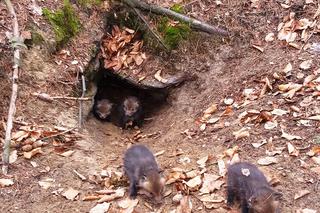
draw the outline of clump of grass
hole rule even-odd
[[[102,2],[102,0],[77,0],[76,2],[81,6],[87,8],[91,8],[93,6],[97,6],[101,4]]]
[[[183,14],[185,13],[184,7],[180,4],[175,4],[170,8],[173,12],[174,11],[178,13]]]
[[[177,22],[172,22],[169,18],[165,17],[163,19],[162,17],[158,25],[158,30],[162,35],[164,39],[165,44],[171,49],[172,49],[176,48],[181,41],[188,38],[191,32],[191,30],[188,24],[181,22],[175,23]]]
[[[55,33],[58,46],[61,46],[65,44],[74,36],[80,31],[81,25],[79,19],[71,5],[72,4],[68,1],[70,0],[64,0],[63,8],[56,11],[50,11],[49,9],[45,8],[43,9],[43,13],[50,23]]]

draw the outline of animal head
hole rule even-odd
[[[97,101],[97,114],[98,114],[100,118],[105,119],[110,115],[113,105],[110,101],[106,99],[102,99],[102,100]]]
[[[254,194],[249,198],[248,203],[249,207],[253,212],[258,213],[276,213],[278,209],[279,205],[279,201],[282,196],[282,194],[278,192],[274,191],[270,188],[266,188],[268,189],[262,189],[257,193]]]
[[[139,186],[148,192],[152,195],[156,202],[156,203],[160,203],[162,199],[162,194],[164,189],[165,183],[165,178],[164,178],[156,171],[152,171],[142,177],[139,182]]]
[[[131,116],[138,111],[139,107],[140,107],[140,103],[138,99],[135,97],[131,96],[127,98],[126,98],[123,103],[124,111],[126,116]]]

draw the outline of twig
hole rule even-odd
[[[36,141],[42,140],[46,140],[50,138],[56,137],[67,133],[72,131],[78,127],[73,127],[71,128],[59,133],[45,137],[41,138],[40,138]]]
[[[80,67],[80,71],[82,86],[82,93],[81,98],[84,98],[86,91],[86,85],[85,78],[84,76],[82,67],[80,65],[79,69]],[[83,121],[82,117],[83,119],[83,101],[81,100],[79,100],[79,122],[78,126],[79,124],[79,129],[83,128],[82,127]],[[92,100],[91,98],[90,100]]]
[[[160,43],[167,51],[168,49],[168,48],[160,37],[157,33],[153,31],[149,23],[148,22],[139,11],[139,10],[134,7],[132,7],[132,8],[139,17],[145,24],[148,28],[149,30],[153,35]]]
[[[14,59],[13,63],[12,84],[12,91],[10,103],[9,108],[8,117],[5,136],[5,140],[3,150],[3,163],[2,170],[5,175],[8,173],[9,161],[10,150],[11,138],[11,134],[15,112],[15,107],[16,109],[15,103],[17,98],[18,84],[17,85],[19,70],[20,54],[20,50],[18,46],[14,44]],[[14,9],[12,4],[10,0],[5,0],[6,5],[10,14],[12,15],[13,35],[14,37],[18,38],[20,37],[19,32],[19,27],[17,17]]]
[[[45,93],[32,93],[32,95],[33,95],[44,101],[51,102],[55,101],[53,100],[62,99],[68,100],[83,101],[88,101],[93,99],[89,97],[75,97],[59,96],[51,96]]]
[[[150,5],[140,0],[121,0],[130,6],[133,7],[152,12],[156,14],[162,15],[166,15],[171,18],[186,22],[190,24],[190,27],[210,34],[217,34],[225,36],[229,35],[228,31],[225,30],[215,26],[210,25],[206,23],[189,17],[166,8],[161,7],[156,5]]]

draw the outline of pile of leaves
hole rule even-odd
[[[104,61],[104,68],[113,70],[117,72],[122,69],[128,69],[133,70],[142,64],[146,59],[146,54],[142,51],[143,41],[137,39],[137,34],[134,30],[127,28],[121,29],[116,25],[114,25],[111,34],[106,34],[102,40],[101,48],[102,54]]]

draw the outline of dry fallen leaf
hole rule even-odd
[[[69,150],[60,154],[58,154],[64,157],[69,157],[76,151],[72,150]]]
[[[10,164],[14,163],[17,159],[18,158],[17,151],[18,150],[12,150],[10,153],[9,158],[9,162]]]
[[[317,157],[313,157],[311,158],[313,162],[319,165],[320,165],[320,157],[319,156]]]
[[[224,183],[224,181],[218,180],[221,177],[216,175],[204,173],[203,184],[200,190],[200,195],[205,194],[206,194],[216,191],[214,190],[219,190]]]
[[[292,156],[296,156],[296,158],[299,154],[299,150],[297,150],[289,141],[287,144],[289,154]]]
[[[265,140],[263,140],[259,143],[251,143],[254,148],[258,148],[262,146],[267,143],[267,140],[263,139]]]
[[[77,197],[80,192],[79,191],[72,188],[67,189],[64,193],[63,191],[62,195],[63,196],[69,200],[73,200]]]
[[[192,190],[194,190],[198,188],[202,183],[201,176],[197,176],[193,178],[186,182],[187,181],[182,181]]]
[[[202,201],[206,208],[211,209],[215,209],[219,207],[220,205],[221,207],[221,203],[225,201],[225,198],[214,194],[209,195],[209,194],[205,195],[204,195],[199,198],[200,200],[201,201]]]
[[[282,116],[288,113],[289,112],[281,109],[273,109],[275,110],[271,111],[271,114],[275,115]]]
[[[110,207],[110,203],[104,202],[99,204],[98,204],[94,207],[91,209],[90,209],[89,213],[103,213],[108,212],[108,211]]]
[[[270,165],[275,163],[279,163],[278,162],[277,158],[268,156],[267,157],[259,159],[258,162],[259,165],[265,165],[263,166]]]
[[[310,191],[308,190],[302,190],[300,191],[294,195],[294,199],[296,200],[306,195],[310,194]]]
[[[13,185],[14,183],[15,182],[11,179],[0,179],[0,187],[4,187]]]
[[[123,188],[119,188],[121,189],[117,189],[114,194],[107,195],[103,196],[99,201],[98,199],[98,203],[109,202],[115,200],[115,199],[123,197],[125,193],[125,189]]]
[[[134,212],[134,208],[138,205],[139,200],[137,199],[135,199],[133,200],[128,198],[120,201],[118,201],[118,206],[123,209],[122,213],[130,213]]]
[[[265,41],[268,42],[274,41],[275,37],[274,33],[268,33],[265,38]]]
[[[226,173],[226,167],[224,161],[221,159],[219,159],[218,162],[219,175],[222,176],[224,176]]]
[[[310,60],[303,61],[300,65],[300,67],[299,65],[300,69],[305,70],[307,70],[311,68],[313,60],[312,62],[311,58]]]
[[[297,209],[296,213],[317,213],[317,211],[313,209],[305,208],[306,209],[298,210]]]
[[[36,148],[28,152],[24,152],[23,154],[26,159],[30,159],[34,156],[38,154],[43,154],[41,147],[37,147],[39,148]]]
[[[247,137],[251,136],[250,135],[250,134],[247,128],[243,128],[237,131],[233,132],[233,136],[234,135],[236,140]]]
[[[282,71],[282,73],[287,74],[291,72],[293,68],[291,63],[288,63]]]
[[[177,209],[176,213],[191,213],[192,211],[192,207],[191,198],[190,200],[188,196],[184,196],[180,201],[180,205],[177,208]]]
[[[55,181],[54,179],[50,178],[45,178],[38,182],[38,183],[43,189],[47,189],[53,186]]]
[[[282,133],[281,137],[282,137],[288,140],[296,140],[294,139],[298,140],[302,140],[303,139],[299,136],[291,135],[286,133],[282,130],[281,129]]]
[[[197,162],[197,164],[200,166],[198,167],[204,168],[206,164],[206,163],[208,160],[209,156],[207,155],[204,157],[200,158]]]

